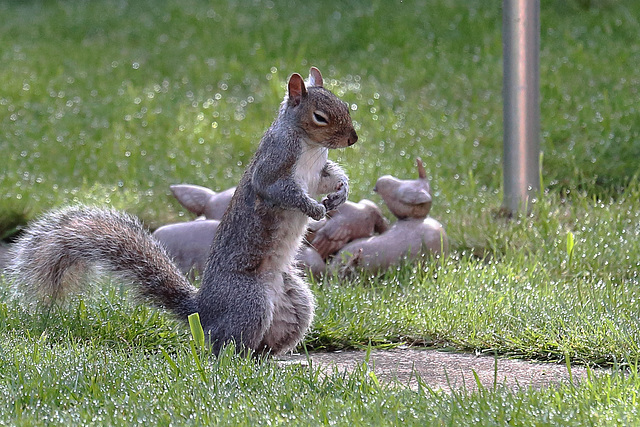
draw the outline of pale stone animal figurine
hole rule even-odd
[[[307,229],[305,236],[304,243],[308,245],[312,241],[314,240],[316,232],[322,228],[326,223],[327,217],[320,220],[310,220]],[[347,203],[349,202],[344,202]]]
[[[296,257],[299,268],[306,272],[310,272],[313,276],[317,278],[325,273],[327,266],[326,262],[314,248],[310,246],[302,246]]]
[[[199,216],[203,216],[207,219],[211,219],[220,220],[227,209],[235,191],[235,187],[230,188],[221,192],[216,192],[208,188],[196,185],[184,184],[170,185],[171,191],[178,201],[189,211]]]
[[[374,202],[364,199],[357,203],[347,201],[336,210],[328,215],[329,218],[324,225],[316,231],[313,240],[310,239],[311,245],[318,252],[322,259],[326,260],[329,256],[334,254],[346,244],[356,239],[368,237],[385,232],[389,226],[388,222],[384,217],[379,207]]]
[[[386,232],[376,236],[355,240],[343,247],[336,255],[329,266],[329,270],[333,272],[341,272],[357,267],[368,272],[377,273],[399,263],[403,259],[414,260],[428,253],[436,255],[443,254],[448,251],[448,240],[443,226],[436,220],[427,216],[430,210],[432,201],[428,180],[421,160],[417,159],[419,175],[418,180],[402,180],[389,176],[383,176],[377,181],[375,189],[381,196],[391,211],[398,217],[398,221],[391,226]]]
[[[429,182],[426,177],[426,173],[421,158],[416,159],[419,175],[418,179],[414,180],[401,180],[389,175],[385,175],[377,180],[374,190],[380,195],[389,209],[398,219],[413,218],[425,218],[430,212],[432,201],[431,191]]]
[[[198,220],[186,222],[171,224],[160,227],[153,232],[153,236],[163,245],[178,267],[185,274],[189,274],[192,278],[196,276],[201,276],[211,249],[211,245],[220,221],[216,220]]]
[[[444,229],[438,221],[428,217],[432,203],[431,191],[422,160],[417,158],[418,180],[401,180],[389,175],[379,178],[374,189],[383,198],[389,209],[399,220],[390,227],[378,206],[372,201],[364,199],[357,203],[348,201],[329,214],[327,218],[309,223],[306,238],[307,245],[302,247],[296,257],[299,266],[317,277],[327,271],[326,261],[334,254],[338,255],[330,262],[329,271],[336,271],[361,267],[366,270],[380,271],[398,263],[404,257],[414,259],[426,253],[439,254],[448,250],[448,240]],[[163,243],[183,272],[200,275],[205,264],[217,225],[217,221],[193,221],[164,226],[155,231],[154,236]],[[203,215],[207,218],[221,218],[236,187],[217,193],[200,185],[172,185],[170,189],[183,206],[197,215]]]
[[[441,223],[430,217],[422,219],[412,218],[400,220],[391,226],[389,230],[382,234],[369,238],[355,240],[341,249],[333,259],[329,267],[329,271],[338,272],[356,267],[368,272],[377,273],[399,263],[404,259],[414,260],[428,253],[436,255],[446,253],[448,249],[448,240],[444,229]]]

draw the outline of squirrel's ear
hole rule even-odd
[[[295,73],[290,76],[288,83],[288,95],[289,101],[296,105],[300,103],[303,96],[306,96],[306,88],[304,82],[302,78],[299,73]]]
[[[314,67],[311,67],[310,70],[309,78],[309,82],[310,86],[323,87],[323,79],[321,73],[318,68]]]

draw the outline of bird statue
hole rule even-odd
[[[426,254],[440,255],[448,252],[448,241],[446,233],[441,223],[428,216],[432,202],[430,187],[422,161],[418,157],[417,161],[418,173],[418,180],[402,180],[389,176],[379,177],[374,189],[383,199],[388,208],[399,219],[386,231],[373,237],[357,239],[343,246],[333,258],[328,268],[329,271],[339,273],[356,268],[369,272],[376,273],[398,264],[404,259],[414,260]]]
[[[390,175],[386,175],[378,179],[373,190],[380,195],[389,209],[398,219],[413,218],[425,218],[429,214],[432,203],[431,188],[421,159],[417,157],[418,179],[414,180],[401,180]]]

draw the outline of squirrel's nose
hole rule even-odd
[[[356,143],[358,139],[358,136],[354,129],[352,130],[350,135],[348,139],[348,145],[350,146]]]

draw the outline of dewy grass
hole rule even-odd
[[[361,139],[354,149],[337,154],[352,178],[353,198],[370,197],[376,178],[388,172],[402,177],[414,173],[414,157],[422,155],[436,194],[434,216],[460,218],[474,205],[473,215],[499,203],[501,139],[501,11],[498,3],[487,5],[483,2],[403,2],[399,7],[384,1],[352,3],[346,12],[338,1],[287,9],[285,4],[183,1],[120,3],[107,0],[98,2],[6,3],[1,4],[0,39],[3,45],[0,102],[3,148],[10,166],[0,175],[0,215],[13,226],[48,206],[88,199],[127,208],[155,223],[176,216],[177,205],[166,197],[170,183],[189,182],[224,189],[235,184],[282,97],[287,74],[305,70],[312,63],[326,71],[328,85],[351,103]],[[606,5],[585,10],[570,2],[543,6],[541,54],[542,149],[546,152],[544,174],[549,187],[563,189],[579,186],[594,194],[606,194],[626,183],[637,170],[638,142],[634,110],[639,76],[637,32],[634,4]]]
[[[317,368],[294,366],[283,367],[267,362],[261,363],[226,352],[204,364],[205,376],[197,375],[197,367],[186,348],[180,349],[171,356],[179,371],[172,370],[163,356],[155,352],[145,354],[117,351],[90,343],[82,346],[37,339],[11,337],[3,341],[0,362],[3,378],[0,411],[0,421],[21,425],[118,424],[146,424],[229,425],[284,424],[325,425],[330,424],[381,425],[444,423],[454,425],[502,425],[512,423],[526,425],[579,425],[620,423],[631,426],[639,421],[635,397],[640,384],[635,366],[627,374],[620,372],[603,376],[592,375],[578,385],[562,385],[551,389],[511,391],[499,386],[474,392],[462,389],[449,394],[432,390],[423,382],[416,392],[401,385],[384,386],[377,382],[364,364],[348,374],[331,371],[321,373]]]
[[[160,311],[132,303],[117,283],[51,308],[22,306],[9,298],[8,282],[0,286],[0,424],[323,424],[578,425],[637,424],[640,234],[639,132],[637,106],[640,77],[639,2],[592,1],[543,2],[541,9],[541,107],[542,189],[529,214],[501,217],[502,61],[500,2],[460,1],[353,1],[348,8],[334,0],[290,8],[287,2],[174,0],[126,2],[107,1],[0,2],[0,149],[4,156],[0,176],[0,238],[12,237],[26,221],[53,206],[76,202],[110,204],[140,216],[152,227],[186,216],[168,192],[170,183],[193,183],[221,190],[235,185],[283,96],[286,77],[316,64],[324,73],[328,87],[349,101],[361,140],[351,149],[332,154],[351,176],[352,201],[368,198],[382,202],[371,190],[379,176],[415,177],[415,156],[423,158],[435,197],[431,214],[445,225],[453,252],[444,259],[399,267],[380,276],[340,281],[328,278],[312,285],[318,302],[316,320],[305,343],[309,349],[416,344],[618,368],[622,373],[595,375],[584,383],[517,392],[503,389],[443,393],[424,387],[418,391],[376,382],[364,365],[352,373],[320,373],[316,368],[279,367],[226,353],[216,359],[192,350],[188,327]]]
[[[607,364],[635,358],[639,353],[640,325],[635,314],[639,311],[637,289],[618,285],[614,279],[554,278],[541,265],[513,262],[508,264],[495,262],[487,263],[465,258],[446,263],[443,267],[416,273],[410,281],[385,280],[359,281],[324,287],[317,292],[321,301],[313,336],[320,346],[339,347],[366,344],[368,338],[378,344],[386,344],[400,341],[440,346],[447,345],[465,349],[490,349],[515,355],[561,361],[568,352],[574,362]]]

